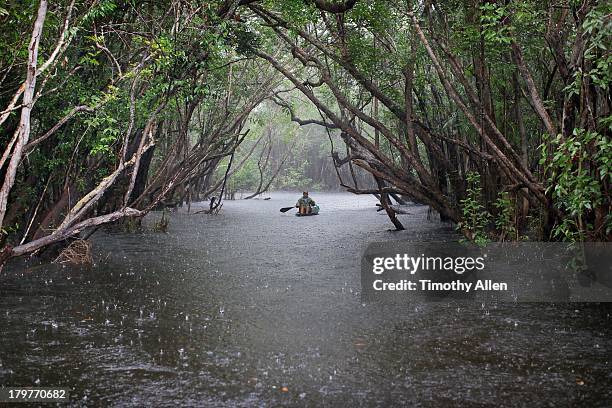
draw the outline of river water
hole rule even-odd
[[[457,239],[451,227],[426,220],[427,207],[414,206],[401,218],[409,230],[391,233],[385,215],[375,212],[375,198],[331,193],[312,194],[321,207],[320,216],[299,218],[277,209],[294,204],[297,194],[273,193],[270,200],[226,200],[220,215],[192,214],[180,210],[171,214],[168,233],[143,232],[129,233],[98,232],[93,236],[96,264],[91,268],[13,264],[0,273],[0,386],[62,386],[71,388],[71,405],[202,406],[540,406],[609,406],[612,401],[612,308],[605,305],[567,304],[499,304],[495,305],[426,303],[401,305],[363,304],[360,297],[360,256],[368,242],[389,240],[438,241]],[[144,220],[149,227],[161,214],[155,212]]]

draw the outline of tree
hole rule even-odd
[[[461,203],[465,196],[467,175],[474,171],[481,176],[486,208],[496,215],[495,199],[507,193],[526,199],[533,211],[544,213],[543,238],[559,237],[555,229],[568,227],[588,238],[609,236],[609,177],[600,177],[609,154],[610,93],[608,75],[603,73],[609,57],[606,53],[610,31],[609,6],[589,1],[543,5],[531,1],[513,2],[506,5],[488,2],[348,2],[332,12],[318,3],[292,2],[251,2],[247,7],[260,22],[261,46],[254,52],[288,79],[323,114],[322,125],[339,131],[348,149],[347,158],[338,163],[353,163],[371,173],[379,182],[378,192],[394,191],[432,206],[445,218],[465,225]],[[558,190],[559,165],[552,164],[556,153],[570,148],[561,146],[571,134],[582,135],[584,131],[596,134],[586,142],[588,153],[579,166],[595,182],[576,201],[587,201],[588,205],[563,204],[552,192]],[[539,145],[546,153],[540,165],[537,160]],[[506,78],[516,78],[512,90]],[[284,54],[269,52],[282,46]],[[358,193],[376,192],[352,187]],[[541,50],[547,50],[548,56],[542,59]]]
[[[240,57],[236,50],[244,46],[243,29],[233,17],[239,2],[220,1],[201,6],[195,2],[139,3],[113,1],[48,4],[42,1],[29,3],[25,9],[34,12],[34,24],[18,5],[11,5],[3,18],[8,24],[0,32],[2,44],[17,43],[0,66],[4,86],[12,92],[1,98],[4,152],[0,164],[4,181],[0,190],[0,218],[3,245],[0,265],[12,257],[27,254],[80,233],[85,229],[129,217],[141,217],[165,199],[192,189],[214,169],[222,158],[232,155],[244,138],[242,130],[248,114],[276,87],[276,74],[259,62]],[[11,30],[30,34],[27,48],[17,40]],[[59,30],[57,38],[50,33]]]

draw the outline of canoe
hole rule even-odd
[[[299,216],[311,216],[318,215],[319,211],[319,207],[320,206],[316,205],[312,207],[312,209],[311,213],[305,214],[301,214],[298,212],[294,215]]]

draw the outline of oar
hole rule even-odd
[[[280,211],[281,212],[285,213],[286,212],[290,210],[296,208],[294,207],[284,207],[286,208],[281,208]]]

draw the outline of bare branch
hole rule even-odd
[[[29,46],[28,67],[23,96],[23,103],[24,107],[21,110],[20,124],[17,130],[18,134],[14,147],[13,153],[7,169],[4,181],[0,190],[0,226],[2,226],[6,212],[9,194],[14,184],[18,166],[22,158],[23,150],[28,141],[30,134],[30,117],[36,84],[37,60],[40,40],[45,19],[47,12],[47,0],[41,0],[38,10]],[[11,149],[7,148],[4,153],[5,154]]]
[[[86,112],[91,113],[95,111],[95,109],[85,105],[82,105],[75,107],[59,121],[50,129],[46,133],[30,142],[24,147],[24,151],[27,153],[37,145],[41,143],[47,139],[54,134],[54,133],[79,112]]]

